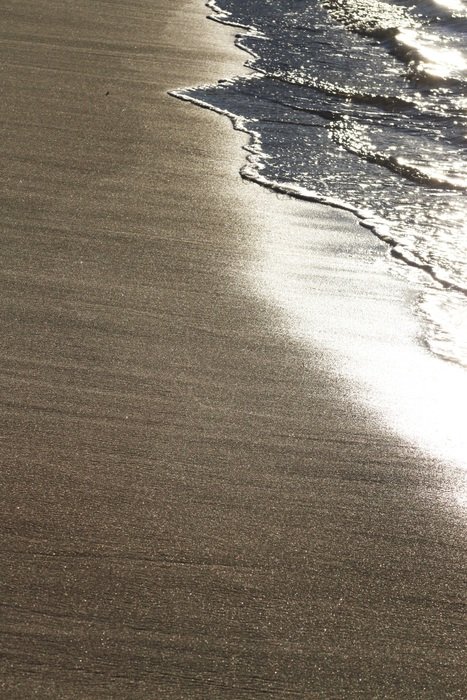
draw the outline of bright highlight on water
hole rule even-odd
[[[230,79],[215,85],[177,91],[176,95],[231,116],[236,127],[251,134],[250,154],[242,176],[289,194],[332,204],[354,211],[366,226],[386,242],[400,272],[418,276],[424,290],[418,308],[424,320],[425,341],[439,356],[467,366],[467,235],[465,194],[467,187],[466,141],[467,105],[467,6],[460,0],[427,0],[423,2],[366,0],[219,0],[218,6],[211,2],[215,19],[244,28],[236,43],[250,54],[251,75]]]

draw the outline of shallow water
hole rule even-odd
[[[394,261],[392,268],[422,280],[423,293],[417,310],[423,321],[425,343],[441,357],[467,366],[467,247],[466,208],[467,168],[466,155],[467,6],[459,0],[442,0],[417,3],[370,0],[340,0],[336,2],[301,0],[245,0],[240,4],[232,0],[219,0],[219,4],[210,3],[215,19],[244,28],[236,43],[250,54],[251,75],[228,79],[216,85],[178,90],[176,95],[231,116],[236,127],[251,134],[250,152],[242,176],[294,195],[332,204],[354,211],[368,228],[385,241]]]

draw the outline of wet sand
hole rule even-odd
[[[353,401],[333,373],[325,354],[291,337],[280,310],[250,283],[268,230],[354,226],[350,216],[278,198],[238,178],[243,138],[216,116],[166,96],[167,89],[224,77],[239,70],[243,59],[227,42],[228,30],[205,21],[202,2],[175,5],[164,0],[106,3],[8,0],[3,9],[1,57],[3,84],[0,108],[3,151],[0,372],[2,533],[1,689],[3,698],[465,698],[464,517],[451,503],[458,472],[399,439]]]

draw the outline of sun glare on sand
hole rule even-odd
[[[333,374],[347,386],[351,399],[370,408],[387,427],[428,453],[467,469],[467,434],[466,423],[467,371],[456,364],[444,361],[430,353],[420,342],[420,327],[410,307],[410,301],[415,302],[416,290],[410,296],[405,281],[387,273],[387,261],[383,250],[375,243],[371,249],[367,235],[354,224],[345,213],[335,212],[326,216],[320,208],[319,215],[306,220],[292,232],[273,223],[261,244],[260,291],[279,306],[291,335],[299,341],[324,350]]]

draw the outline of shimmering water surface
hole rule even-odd
[[[467,366],[467,212],[465,196],[467,185],[466,137],[467,107],[467,5],[461,0],[428,0],[416,4],[405,0],[222,0],[209,3],[215,19],[242,28],[236,43],[250,54],[251,75],[228,79],[216,85],[179,90],[174,94],[230,116],[237,127],[251,134],[249,159],[242,172],[244,177],[300,197],[314,199],[350,209],[387,244],[398,269],[423,281],[419,310],[424,322],[424,338],[432,350],[445,358]]]

